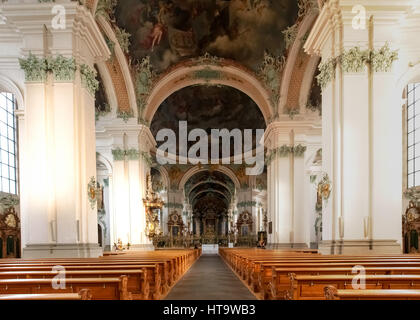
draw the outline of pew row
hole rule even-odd
[[[92,297],[89,290],[84,289],[77,293],[65,293],[43,294],[5,294],[0,295],[0,301],[3,300],[35,300],[39,301],[46,300],[56,300],[54,301],[61,300],[91,300]]]
[[[77,293],[84,289],[89,289],[92,300],[132,300],[132,296],[127,287],[128,280],[126,276],[122,276],[118,278],[71,278],[65,280],[65,287],[57,289],[57,287],[61,284],[53,279],[0,279],[0,294],[45,294],[68,293]]]
[[[416,289],[408,290],[386,289],[380,290],[371,289],[361,290],[353,290],[349,289],[345,290],[340,290],[332,286],[326,286],[324,290],[326,300],[420,300],[420,290]]]

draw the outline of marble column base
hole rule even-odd
[[[103,255],[103,249],[97,244],[30,244],[23,248],[22,259],[32,259],[55,258],[94,258],[99,257]]]
[[[266,247],[268,249],[276,250],[279,249],[307,249],[308,247],[309,246],[305,243],[268,243]]]
[[[401,254],[402,250],[401,245],[395,240],[337,240],[335,241],[329,240],[327,241],[321,241],[318,246],[319,253],[326,255],[331,254],[355,255],[383,254]]]

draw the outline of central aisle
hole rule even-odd
[[[199,259],[176,285],[167,296],[165,300],[256,300],[255,297],[222,260],[218,255],[202,255]]]

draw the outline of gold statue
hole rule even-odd
[[[119,237],[117,244],[117,249],[118,251],[122,251],[123,249],[123,244],[121,239]]]

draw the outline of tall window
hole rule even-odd
[[[0,167],[1,165],[0,174],[0,191],[7,193],[16,194],[18,189],[17,184],[17,164],[16,155],[17,151],[16,126],[15,110],[16,104],[15,99],[13,94],[4,92],[0,92]]]

